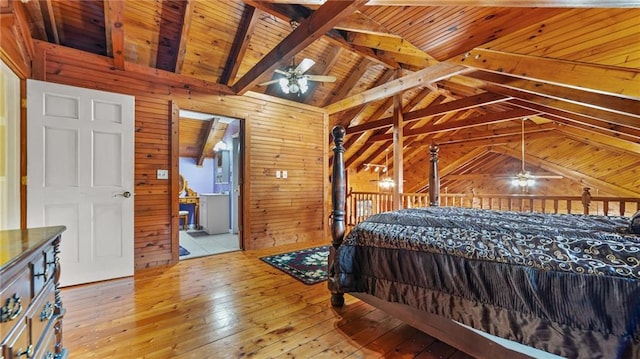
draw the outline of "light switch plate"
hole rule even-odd
[[[282,178],[286,178],[285,179],[288,177],[288,173],[285,169],[285,171],[282,171]]]
[[[157,170],[157,179],[169,179],[169,175],[168,170]]]
[[[281,176],[281,172],[278,170],[275,171],[275,176],[276,178],[280,178]]]

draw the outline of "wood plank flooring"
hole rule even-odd
[[[67,311],[63,323],[63,342],[73,358],[359,358],[438,358],[467,359],[471,357],[348,295],[344,309],[331,308],[326,282],[308,286],[261,261],[258,257],[318,245],[312,242],[262,250],[228,253],[182,261],[175,266],[141,270],[133,277],[62,289],[63,302]]]

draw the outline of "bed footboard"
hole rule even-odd
[[[334,261],[336,250],[342,243],[345,232],[345,216],[346,184],[344,158],[344,138],[346,131],[342,126],[335,126],[332,131],[335,146],[334,148],[333,167],[331,181],[331,192],[332,202],[331,225],[332,243],[328,260],[328,286],[331,292],[331,304],[336,307],[340,307],[344,305],[344,293],[340,292],[334,278]]]

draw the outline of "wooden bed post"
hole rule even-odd
[[[440,198],[439,194],[440,184],[438,170],[438,156],[439,148],[434,143],[430,147],[430,161],[429,184],[429,206],[439,206],[440,202]]]
[[[345,212],[346,190],[344,155],[344,138],[346,131],[342,126],[335,126],[332,131],[335,145],[334,150],[332,178],[331,182],[332,204],[331,225],[332,243],[328,260],[328,286],[331,292],[331,304],[335,307],[340,307],[344,305],[344,294],[338,291],[337,286],[333,277],[334,272],[333,270],[335,254],[337,249],[341,244],[343,240],[345,231]]]

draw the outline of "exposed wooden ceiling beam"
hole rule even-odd
[[[408,56],[423,58],[427,59],[430,65],[434,65],[439,62],[435,59],[403,38],[351,32],[347,34],[347,41],[352,44],[376,49]]]
[[[186,0],[186,4],[184,7],[184,12],[182,22],[181,34],[178,40],[179,43],[176,58],[175,69],[175,73],[181,74],[184,61],[186,54],[187,42],[192,20],[192,15],[194,11],[196,0]]]
[[[541,81],[568,87],[640,100],[640,69],[635,69],[600,65],[510,53],[480,48],[476,48],[462,55],[448,60],[448,62],[499,73],[506,73],[516,77],[537,81]]]
[[[438,171],[441,178],[443,178],[452,172],[462,167],[467,163],[473,162],[479,157],[487,153],[489,148],[483,147],[478,147],[473,149],[464,155],[459,157],[454,160],[450,162],[445,166],[440,166]],[[417,193],[422,192],[428,190],[428,180],[422,187],[419,183],[408,189],[408,193]]]
[[[551,98],[559,100],[567,101],[602,110],[606,110],[628,116],[632,116],[640,118],[640,101],[633,100],[610,95],[595,93],[551,84],[538,81],[532,81],[501,74],[483,71],[476,71],[465,76],[491,83],[507,88]]]
[[[558,109],[533,102],[528,101],[524,101],[520,99],[514,99],[509,101],[510,104],[523,108],[525,108],[549,115],[566,119],[572,121],[603,129],[611,132],[640,138],[640,131],[636,129],[588,117]]]
[[[415,87],[421,86],[425,86],[429,83],[435,82],[443,79],[469,71],[469,69],[459,65],[443,63],[438,64],[389,82],[381,86],[360,93],[326,106],[325,110],[330,114],[336,113],[366,103],[389,97]]]
[[[333,27],[336,29],[353,32],[399,38],[401,37],[399,35],[395,34],[374,20],[357,10],[355,13],[339,22]]]
[[[237,73],[244,57],[254,31],[258,18],[255,6],[246,5],[244,10],[236,34],[226,61],[225,67],[220,78],[219,82],[230,85],[237,75]]]
[[[469,141],[486,140],[492,140],[498,138],[508,140],[505,142],[517,142],[521,141],[521,133],[522,129],[519,123],[517,126],[495,129],[484,131],[477,131],[477,129],[469,129],[465,131],[462,131],[450,136],[443,136],[432,140],[432,142],[439,146],[461,143],[467,144]],[[528,137],[532,135],[530,134],[542,132],[546,133],[553,130],[555,130],[559,127],[553,123],[549,123],[541,125],[525,125],[525,131]]]
[[[298,27],[291,32],[288,36],[266,55],[240,79],[233,86],[234,91],[238,94],[243,94],[269,76],[276,70],[281,63],[287,63],[291,58],[327,32],[337,23],[354,12],[361,6],[365,4],[367,0],[354,0],[352,1],[329,1],[323,5],[310,16],[301,22]]]
[[[125,39],[123,23],[124,19],[124,1],[118,0],[105,0],[104,3],[105,28],[107,56],[112,57],[115,69],[124,70],[125,65],[124,42]]]
[[[125,62],[125,71],[129,72],[131,77],[135,78],[148,80],[150,77],[154,78],[154,83],[163,84],[168,84],[171,86],[175,86],[179,84],[181,88],[196,88],[204,94],[229,95],[235,94],[228,86],[184,75],[183,75],[129,62]],[[114,71],[116,66],[112,66],[112,59],[63,46],[57,45],[42,41],[34,40],[35,47],[46,53],[54,53],[59,56],[80,59],[89,63],[96,64],[106,64],[110,67],[107,71]]]
[[[582,183],[586,186],[596,188],[619,195],[625,196],[636,197],[640,195],[640,192],[630,190],[626,188],[613,184],[607,182],[567,168],[563,166],[555,164],[547,160],[539,158],[527,153],[526,156],[526,162],[530,165],[539,167],[551,172],[557,173],[576,182]],[[521,151],[502,146],[497,146],[490,149],[491,152],[501,153],[516,158],[521,158]]]
[[[213,118],[209,120],[205,131],[204,131],[200,140],[201,145],[198,151],[196,162],[197,166],[202,166],[203,163],[206,156],[205,152],[206,148],[210,148],[213,146],[208,146],[214,141],[215,133],[215,129],[218,122],[220,118]]]
[[[580,116],[599,120],[636,129],[640,129],[640,118],[635,117],[635,115],[628,115],[621,113],[617,113],[594,107],[587,106],[570,101],[542,96],[527,92],[517,90],[490,83],[484,86],[488,91],[512,97],[520,101],[530,102],[567,113],[575,114]],[[628,100],[634,102],[639,101]]]
[[[373,6],[455,6],[478,7],[538,7],[561,8],[565,7],[570,8],[580,8],[584,7],[591,8],[605,7],[610,8],[631,8],[640,6],[640,2],[636,0],[609,0],[605,1],[599,0],[584,0],[580,1],[572,0],[370,0],[366,5]],[[315,6],[323,4],[326,0],[260,0],[260,2],[285,4],[290,3],[301,4],[309,6]]]
[[[395,61],[386,58],[382,58],[372,49],[367,47],[355,45],[350,43],[345,39],[341,33],[334,29],[326,33],[325,39],[336,44],[369,60],[377,63],[387,68],[391,69],[395,69],[401,66]]]
[[[465,128],[473,127],[495,123],[509,121],[515,119],[539,114],[539,112],[526,109],[514,109],[514,110],[492,113],[481,116],[472,117],[462,120],[454,121],[450,121],[440,124],[429,124],[419,128],[405,130],[403,136],[409,137],[440,132],[444,132],[453,131]],[[381,141],[390,139],[391,135],[386,133],[381,135],[370,138],[370,141]]]
[[[429,106],[423,109],[405,113],[405,122],[410,122],[419,120],[426,117],[440,115],[444,114],[491,104],[508,100],[511,97],[492,93],[486,92],[481,94],[435,105]],[[388,117],[375,121],[370,121],[364,124],[347,128],[347,134],[354,134],[373,129],[379,129],[391,126],[392,118]]]
[[[359,150],[349,158],[345,160],[345,166],[348,167],[359,159],[366,151],[367,147],[374,143],[372,142],[368,142],[368,138],[379,133],[371,131],[363,132],[352,136],[348,136],[345,144],[359,141],[363,141],[363,144]],[[430,89],[425,88],[414,96],[403,108],[403,112],[408,112],[420,103],[431,93]],[[387,98],[383,104],[370,116],[370,119],[375,120],[384,114],[393,104],[393,98]],[[410,141],[406,141],[405,147],[411,143]]]
[[[344,98],[355,85],[360,81],[362,77],[368,70],[371,62],[367,59],[363,58],[352,68],[347,78],[342,81],[338,87],[337,85],[337,90],[333,91],[326,97],[325,101],[325,105],[334,101]]]
[[[52,4],[52,0],[39,0],[41,4],[40,8],[41,8],[45,31],[47,36],[48,41],[56,44],[60,44],[60,40],[57,27],[55,16],[53,10]]]
[[[618,138],[606,135],[578,127],[564,125],[560,125],[558,128],[560,132],[568,137],[581,142],[589,144],[593,144],[595,143],[600,147],[604,147],[608,150],[624,153],[633,156],[637,156],[640,152],[640,143],[621,140]]]

